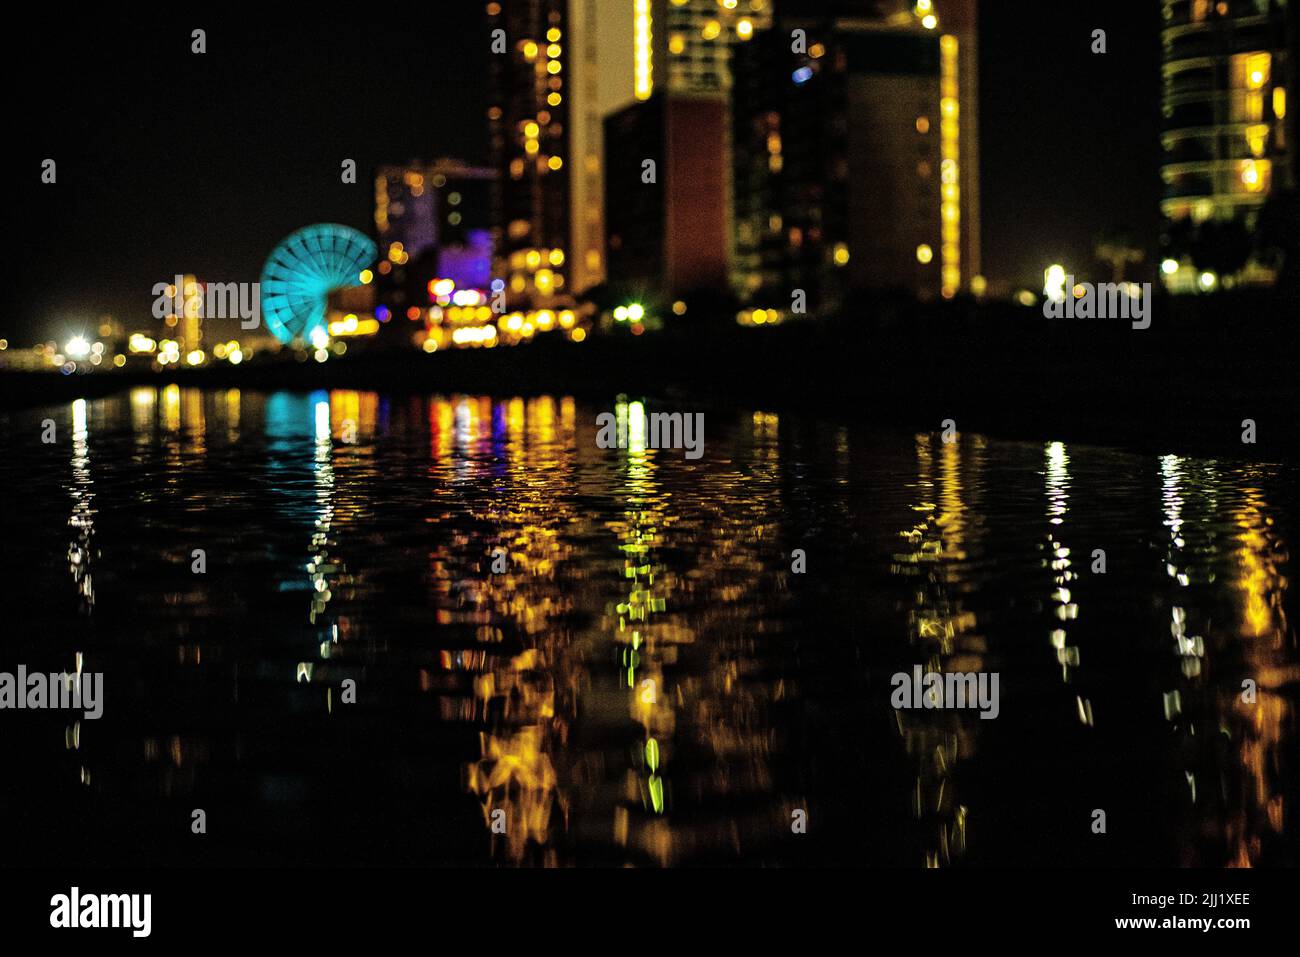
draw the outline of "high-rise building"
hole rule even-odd
[[[680,296],[706,289],[723,290],[728,282],[726,182],[728,165],[719,133],[726,125],[726,106],[719,96],[682,94],[660,89],[648,100],[632,104],[607,118],[605,128],[606,158],[606,208],[610,281],[644,295]]]
[[[490,32],[504,38],[505,50],[492,56],[489,116],[493,162],[501,174],[496,209],[495,275],[505,281],[512,301],[548,306],[581,292],[605,279],[604,249],[602,123],[605,114],[632,98],[631,0],[626,5],[605,0],[501,0],[487,5]]]
[[[1161,206],[1170,243],[1161,271],[1171,292],[1214,289],[1220,282],[1267,282],[1274,276],[1267,264],[1248,260],[1245,245],[1270,197],[1296,186],[1296,121],[1288,102],[1294,98],[1296,5],[1285,0],[1165,0],[1162,6],[1163,178],[1165,189]],[[1234,244],[1241,247],[1236,258],[1246,263],[1235,275],[1219,276],[1206,266],[1214,257],[1197,250],[1206,229],[1219,233],[1214,245]]]
[[[772,0],[629,0],[633,14],[634,90],[637,100],[647,100],[657,89],[677,93],[725,93],[732,88],[731,61],[732,50],[772,24]]]
[[[789,315],[800,290],[810,314],[834,311],[852,290],[905,289],[924,299],[981,290],[980,263],[976,30],[975,0],[805,0],[777,6],[775,25],[735,51],[733,97],[736,255],[731,276],[738,293],[766,319]]]
[[[772,25],[774,0],[632,0],[633,73],[635,97],[642,102],[662,93],[667,97],[666,116],[678,131],[677,144],[685,145],[679,120],[687,114],[710,121],[694,128],[689,145],[695,155],[710,158],[704,173],[707,180],[712,169],[712,156],[721,162],[722,175],[713,195],[697,197],[704,202],[719,204],[723,212],[722,235],[719,239],[710,232],[685,238],[666,231],[665,240],[679,243],[677,253],[670,246],[664,250],[671,284],[681,291],[682,270],[671,266],[683,249],[718,243],[718,250],[696,271],[699,276],[711,275],[714,255],[722,255],[727,270],[734,254],[735,236],[733,213],[731,90],[733,86],[732,63],[735,51]],[[674,203],[669,196],[666,205],[669,217],[678,223],[683,219],[673,213]],[[721,109],[713,123],[714,110],[702,102],[713,97]],[[675,163],[680,179],[689,169]],[[714,224],[711,219],[698,225],[711,230]],[[683,97],[695,99],[695,105],[688,106]]]
[[[380,256],[375,278],[375,312],[382,322],[418,321],[429,302],[425,289],[436,278],[452,278],[458,287],[486,290],[491,282],[492,231],[492,190],[496,175],[495,169],[470,166],[457,160],[441,159],[432,162],[380,167],[375,176],[375,227]]]

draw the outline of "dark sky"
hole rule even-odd
[[[379,163],[445,155],[486,159],[486,35],[480,0],[441,0],[430,4],[312,10],[311,23],[240,7],[224,14],[97,16],[90,10],[37,13],[30,29],[12,32],[5,64],[11,146],[5,150],[15,241],[0,319],[0,336],[24,343],[84,331],[105,311],[129,322],[147,319],[153,285],[182,270],[225,281],[255,281],[270,246],[303,224],[336,220],[369,231],[373,190],[370,171]],[[1140,240],[1153,241],[1158,222],[1158,11],[1144,0],[1091,3],[988,0],[981,4],[981,79],[984,270],[991,280],[1034,282],[1047,262],[1084,263],[1100,229],[1127,225]],[[40,163],[47,156],[58,162],[58,184],[39,183]],[[358,184],[343,185],[338,173],[344,157],[358,161]],[[1107,29],[1109,53],[1089,53],[1091,29]],[[190,31],[207,29],[207,54],[190,53]]]

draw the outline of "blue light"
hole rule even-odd
[[[274,249],[263,268],[261,279],[262,312],[267,328],[280,342],[309,341],[314,330],[325,326],[325,314],[328,295],[335,290],[360,285],[360,272],[373,263],[377,255],[376,244],[359,231],[343,225],[319,224],[301,229],[289,236]]]
[[[792,75],[793,81],[798,85],[804,84],[814,76],[814,70],[809,66],[804,66],[794,71]]]

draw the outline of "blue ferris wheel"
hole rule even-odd
[[[261,276],[261,304],[263,318],[269,330],[281,343],[310,342],[316,329],[324,329],[328,295],[335,290],[359,285],[361,272],[373,263],[377,255],[377,246],[370,238],[352,227],[335,224],[316,224],[296,231],[276,246],[265,263]]]

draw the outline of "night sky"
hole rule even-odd
[[[448,0],[416,7],[358,7],[349,16],[323,7],[310,23],[280,15],[223,14],[98,17],[89,11],[36,11],[31,28],[13,33],[5,66],[13,138],[5,156],[15,213],[10,229],[14,240],[0,321],[0,335],[22,344],[87,330],[107,312],[131,324],[148,322],[152,285],[182,271],[221,281],[255,281],[269,248],[300,225],[332,220],[370,231],[374,165],[447,155],[485,162],[488,40],[480,0]],[[993,282],[1034,284],[1048,261],[1090,265],[1094,238],[1103,228],[1126,227],[1142,245],[1153,246],[1158,228],[1158,8],[1141,0],[1082,4],[993,0],[981,4],[981,110],[984,274]],[[1089,52],[1091,30],[1107,29],[1109,53],[1099,57]],[[49,156],[58,162],[58,184],[40,184],[40,163]],[[207,29],[207,54],[190,53],[190,30]],[[357,160],[358,184],[340,183],[342,159]]]

